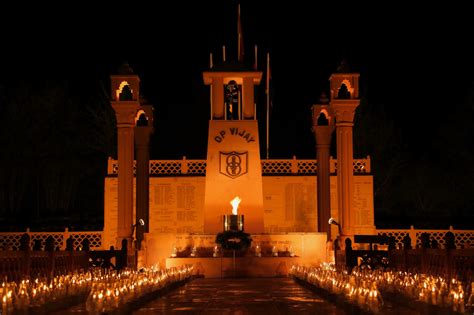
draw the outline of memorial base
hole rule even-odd
[[[235,277],[266,277],[285,276],[289,268],[294,264],[312,265],[316,266],[323,262],[327,261],[326,252],[326,233],[292,233],[270,234],[263,233],[261,234],[251,234],[252,242],[251,246],[246,252],[235,252],[235,268],[233,268],[233,256],[232,251],[219,250],[217,257],[213,257],[216,235],[208,234],[159,234],[155,236],[149,235],[147,240],[148,264],[157,264],[167,268],[184,264],[193,264],[196,275],[215,278],[232,277],[235,269]],[[197,257],[190,257],[192,247],[196,247]],[[169,257],[176,246],[178,253],[176,258]],[[258,257],[256,249],[257,243],[262,257]],[[272,256],[273,248],[277,249],[278,256]]]
[[[209,278],[245,278],[278,277],[284,277],[288,276],[288,271],[292,265],[302,265],[304,260],[300,257],[256,257],[249,256],[243,257],[198,258],[166,258],[166,268],[175,267],[191,263],[194,267],[194,272],[196,276],[203,276]]]

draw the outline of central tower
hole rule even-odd
[[[242,200],[238,213],[245,215],[245,231],[251,233],[264,233],[263,212],[263,197],[258,124],[256,117],[256,105],[254,99],[254,92],[255,86],[260,84],[262,77],[262,72],[246,65],[243,60],[243,48],[240,21],[240,9],[239,7],[238,24],[238,63],[233,63],[225,60],[225,46],[223,50],[223,63],[213,67],[212,54],[210,69],[203,72],[204,85],[210,85],[211,103],[211,115],[209,123],[204,212],[204,232],[213,234],[222,231],[224,214],[230,214],[232,208],[229,202],[238,195]]]
[[[254,98],[254,86],[260,84],[263,72],[248,69],[242,64],[233,65],[224,64],[203,73],[204,83],[211,87],[211,117],[209,124],[204,213],[204,233],[216,233],[222,231],[222,218],[224,214],[229,214],[232,208],[229,202],[236,196],[240,196],[242,200],[239,212],[245,216],[245,231],[252,233],[264,233],[263,214],[263,197],[259,139]]]

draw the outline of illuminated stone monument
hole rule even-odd
[[[222,277],[232,263],[221,256],[215,242],[216,235],[224,230],[243,230],[251,235],[252,245],[247,256],[239,258],[238,266],[249,276],[267,276],[284,275],[291,264],[317,264],[328,259],[326,241],[339,234],[335,226],[332,230],[327,222],[331,216],[341,223],[343,237],[352,237],[354,233],[371,234],[375,232],[373,222],[373,180],[370,171],[370,158],[354,160],[352,154],[352,131],[354,112],[358,105],[358,74],[349,72],[343,68],[331,75],[329,100],[322,100],[312,108],[313,130],[316,142],[317,160],[299,160],[295,158],[282,160],[261,159],[254,89],[262,81],[262,72],[243,63],[244,58],[239,54],[238,62],[224,61],[214,65],[212,58],[209,69],[203,72],[203,84],[210,86],[210,111],[207,158],[202,160],[151,160],[148,175],[146,169],[148,155],[147,147],[152,128],[151,120],[146,126],[136,127],[135,132],[140,133],[135,144],[137,153],[136,178],[136,222],[143,218],[146,224],[142,227],[133,223],[133,153],[135,120],[142,115],[152,118],[150,109],[141,105],[137,98],[139,78],[130,71],[112,77],[112,104],[117,114],[119,141],[119,161],[109,160],[108,175],[105,181],[103,249],[107,249],[123,239],[132,240],[135,226],[137,239],[144,239],[144,246],[139,256],[145,264],[158,264],[169,267],[192,263],[200,273],[210,277]],[[328,155],[333,129],[337,132],[337,161]],[[230,201],[237,196],[242,199],[238,214],[231,214]]]
[[[204,233],[217,233],[221,231],[223,224],[222,219],[224,214],[228,213],[229,201],[238,195],[242,198],[241,213],[247,218],[246,231],[250,233],[264,233],[262,182],[258,128],[258,123],[255,117],[254,86],[260,83],[262,76],[262,72],[247,69],[243,66],[235,69],[228,69],[225,65],[203,72],[204,83],[211,86],[211,119],[209,123],[208,148],[205,189],[204,212]],[[229,84],[235,85],[236,95],[228,94],[224,96],[224,92],[229,90]]]

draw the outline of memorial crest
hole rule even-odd
[[[220,173],[233,179],[245,174],[248,172],[248,152],[240,152],[232,151],[230,152],[220,152],[219,169]]]

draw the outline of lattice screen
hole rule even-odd
[[[292,172],[292,164],[291,160],[263,160],[261,161],[262,165],[262,173],[265,174],[291,174]]]
[[[365,159],[357,159],[353,161],[353,165],[354,173],[366,173],[368,172],[367,168],[367,164]]]
[[[178,160],[171,160],[167,161],[163,160],[153,160],[155,161],[150,161],[150,174],[159,175],[168,175],[181,174],[181,165],[182,161]]]
[[[317,172],[317,165],[316,160],[298,160],[298,174],[316,174]]]
[[[290,159],[286,160],[261,160],[262,170],[262,175],[304,174],[312,175],[317,173],[317,164],[316,160],[305,160]],[[188,170],[186,174],[199,175],[205,175],[206,171],[206,160],[150,160],[150,174],[155,175],[174,175],[183,174],[183,163],[186,163],[184,168]],[[365,173],[370,173],[370,164],[367,159],[354,159],[353,163],[354,173],[360,174]],[[109,161],[111,171],[110,175],[114,175],[118,174],[118,161]],[[331,172],[335,172],[337,169],[337,160],[331,158]],[[136,164],[134,161],[134,174],[136,171]]]
[[[461,247],[464,245],[467,247],[471,247],[474,246],[474,231],[458,231],[460,232],[455,232],[455,240],[456,246]]]
[[[71,236],[74,240],[74,247],[78,248],[84,238],[88,238],[90,245],[90,249],[102,249],[102,232],[93,231],[89,232],[69,232],[68,234],[65,232],[27,232],[30,236],[30,248],[32,248],[36,239],[42,241],[42,248],[44,249],[46,239],[51,235],[54,239],[55,248],[64,249],[67,235]],[[0,235],[0,248],[7,249],[15,250],[19,250],[20,246],[20,242],[21,236],[25,233],[12,232],[14,233],[2,232]]]
[[[201,175],[205,175],[206,173],[206,160],[189,160],[187,166],[188,166],[188,170],[187,173],[190,174]]]
[[[455,236],[455,244],[457,248],[461,248],[464,245],[468,247],[472,244],[474,245],[474,231],[457,231],[453,230],[452,232]],[[429,234],[430,240],[436,239],[441,248],[444,248],[446,244],[445,239],[445,234],[449,231],[445,230],[443,231],[417,231],[416,235],[417,237],[417,246],[421,247],[421,233],[425,233]]]
[[[395,239],[395,244],[397,247],[398,248],[403,248],[403,240],[405,236],[409,235],[409,233],[408,232],[400,231],[388,231],[384,232],[379,232],[378,235],[382,235],[384,234],[388,236],[388,237],[392,237],[392,235]]]
[[[394,236],[396,241],[396,245],[403,249],[403,243],[402,241],[405,235],[409,235],[412,239],[412,246],[421,247],[421,234],[426,233],[429,235],[430,241],[434,239],[437,241],[440,248],[445,248],[445,236],[447,232],[452,232],[455,237],[455,244],[457,248],[468,247],[474,247],[474,231],[466,230],[420,230],[413,229],[409,230],[379,230],[377,231],[379,235],[385,234],[390,237],[390,236]],[[417,238],[415,240],[412,238]]]
[[[61,232],[37,232],[33,233],[30,233],[30,237],[31,243],[30,241],[30,246],[33,246],[36,240],[41,240],[42,242],[42,248],[44,248],[46,239],[51,235],[54,239],[54,245],[55,249],[58,248],[62,249],[63,245],[63,233]]]
[[[1,233],[0,236],[0,246],[4,249],[18,250],[20,246],[20,240],[23,233]]]
[[[77,233],[71,232],[70,234],[71,236],[74,240],[74,248],[76,249],[80,247],[78,246],[82,246],[82,242],[86,237],[89,241],[89,243],[90,249],[101,249],[102,245],[102,234],[99,232],[83,232]]]

